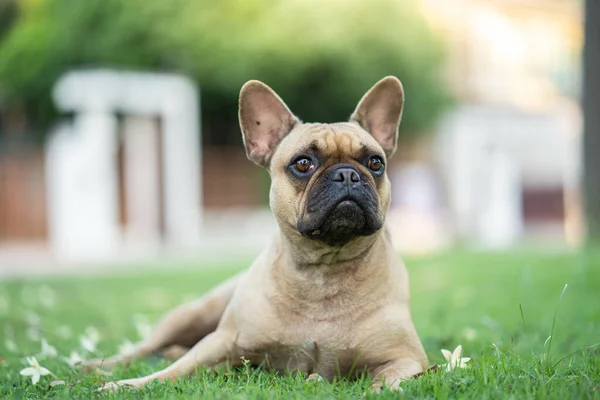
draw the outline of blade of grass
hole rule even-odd
[[[527,329],[527,325],[525,320],[523,308],[522,304],[519,304],[520,313],[524,328]]]
[[[563,361],[568,358],[573,356],[577,354],[596,347],[600,346],[600,343],[595,343],[597,344],[590,345],[575,351],[563,357],[556,362],[553,366],[553,368],[555,368]]]
[[[566,283],[562,291],[554,312],[551,333],[548,339],[547,338],[548,346],[548,347],[546,355],[546,360],[549,364],[550,358],[553,338],[556,324],[556,320],[558,311],[558,308],[563,298],[565,293],[568,286]]]

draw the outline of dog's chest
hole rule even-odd
[[[237,325],[241,334],[239,338],[240,354],[251,360],[252,364],[262,364],[265,368],[284,372],[289,371],[299,371],[307,373],[317,373],[328,379],[338,376],[349,376],[360,373],[364,368],[378,362],[377,349],[372,348],[375,343],[381,344],[382,340],[369,340],[379,336],[377,332],[371,332],[371,323],[384,305],[388,303],[387,298],[373,289],[373,279],[360,279],[348,273],[326,278],[313,273],[309,287],[299,290],[297,285],[283,288],[274,284],[268,285],[264,296],[247,296],[245,304],[253,304],[252,309],[257,310],[251,318],[247,313],[240,317],[242,323]]]
[[[357,363],[360,357],[360,351],[349,346],[342,342],[334,343],[330,340],[320,340],[307,335],[303,339],[293,340],[287,339],[288,343],[275,341],[250,353],[249,357],[254,364],[262,364],[265,368],[282,372],[292,372],[317,373],[327,379],[331,379],[336,376],[346,376],[354,373],[353,368],[358,368]]]
[[[318,323],[290,324],[286,326],[274,326],[263,335],[255,343],[254,349],[244,352],[254,365],[262,364],[265,368],[281,372],[303,372],[307,374],[316,373],[329,380],[337,376],[347,377],[359,374],[367,363],[364,357],[366,349],[362,349],[357,343],[357,332],[350,326],[343,322],[336,323],[326,322]]]

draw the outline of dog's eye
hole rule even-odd
[[[382,159],[378,156],[374,156],[369,159],[369,160],[367,164],[368,168],[373,171],[376,172],[381,172],[383,169],[384,165]]]
[[[297,171],[303,173],[309,172],[312,168],[313,170],[314,164],[307,158],[299,158],[294,162],[294,166]]]

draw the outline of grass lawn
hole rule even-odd
[[[448,254],[405,260],[411,276],[412,310],[416,326],[432,365],[446,362],[439,349],[453,349],[461,343],[466,357],[471,357],[470,368],[447,371],[441,369],[404,384],[404,394],[385,392],[379,397],[460,398],[600,398],[600,347],[585,348],[600,343],[600,253],[571,254],[518,252],[507,254],[481,254],[454,252]],[[207,265],[196,269],[173,266],[127,275],[100,277],[43,279],[0,283],[0,398],[81,398],[108,397],[155,398],[360,398],[369,385],[369,380],[305,383],[302,376],[280,376],[254,369],[242,368],[215,376],[198,369],[197,375],[174,383],[154,383],[137,392],[121,391],[115,394],[93,392],[97,387],[107,381],[147,374],[165,366],[166,362],[158,357],[139,361],[126,368],[118,368],[111,376],[73,371],[61,357],[38,357],[42,366],[47,368],[57,377],[43,376],[37,385],[32,385],[30,378],[18,374],[24,366],[22,358],[40,353],[41,345],[34,336],[41,336],[62,355],[68,355],[73,349],[85,354],[80,345],[79,337],[89,325],[96,327],[100,333],[97,355],[111,355],[127,339],[134,341],[139,338],[134,321],[143,315],[152,323],[171,307],[196,297],[246,265]],[[66,384],[50,387],[50,382],[57,379],[64,380]]]

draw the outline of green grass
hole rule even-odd
[[[404,384],[404,394],[385,392],[380,397],[459,398],[600,398],[600,347],[585,348],[600,342],[600,254],[593,252],[579,254],[518,252],[507,254],[481,254],[454,252],[449,254],[405,260],[410,271],[413,317],[431,364],[444,362],[440,349],[453,349],[459,344],[463,344],[464,356],[471,356],[470,368],[447,372],[441,369]],[[303,376],[279,376],[259,370],[244,368],[215,375],[198,370],[197,375],[174,383],[153,383],[139,392],[122,391],[115,394],[98,394],[93,391],[106,381],[138,376],[152,372],[167,365],[163,359],[153,358],[136,362],[127,369],[116,369],[110,378],[93,372],[87,374],[72,370],[59,358],[40,361],[67,385],[50,388],[51,377],[46,376],[35,386],[18,372],[23,368],[22,358],[40,352],[40,344],[27,338],[27,312],[32,311],[40,316],[43,336],[64,355],[79,347],[77,336],[89,325],[97,327],[102,335],[98,354],[111,355],[125,338],[136,340],[137,336],[132,319],[133,314],[144,314],[153,322],[169,308],[197,296],[245,266],[241,263],[233,268],[217,264],[194,269],[171,266],[128,275],[80,278],[13,281],[0,284],[0,324],[13,327],[18,353],[7,352],[4,339],[0,341],[0,398],[86,398],[103,397],[164,398],[360,398],[369,385],[369,380],[305,383]],[[43,286],[51,287],[56,297],[54,307],[44,307],[38,299],[38,293]],[[62,325],[70,326],[76,336],[66,339],[58,334]]]

